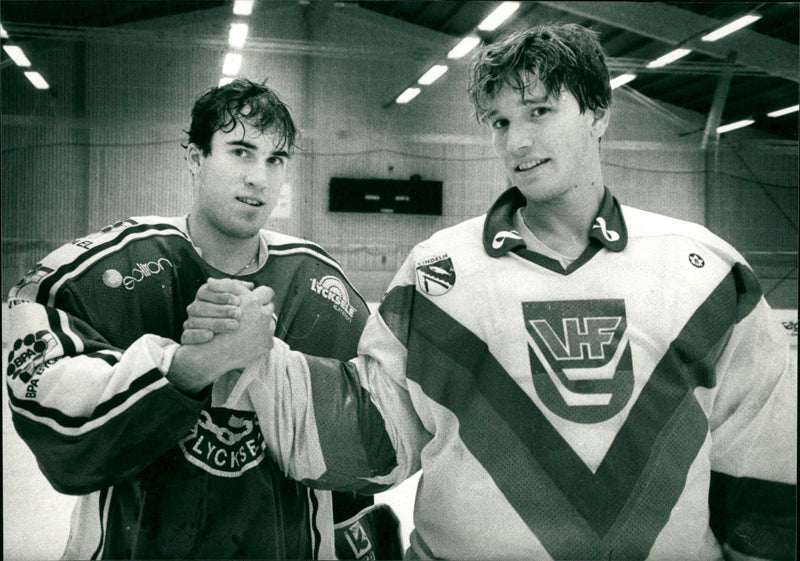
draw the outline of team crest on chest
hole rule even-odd
[[[416,263],[416,276],[418,288],[422,291],[432,296],[436,296],[444,294],[450,290],[454,285],[456,280],[456,273],[451,258],[446,254],[426,259]]]
[[[630,344],[628,335],[624,300],[612,300],[523,302],[523,314],[528,336],[529,357],[534,385],[537,394],[548,409],[557,415],[570,421],[589,424],[608,420],[624,408],[632,395],[634,379]]]
[[[254,412],[238,411],[222,408],[212,408],[202,411],[194,428],[179,444],[187,461],[212,474],[223,477],[236,477],[261,463],[265,455],[266,446]]]

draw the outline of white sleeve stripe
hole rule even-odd
[[[59,309],[55,309],[58,315],[60,323],[60,333],[69,338],[74,345],[76,354],[80,354],[84,352],[85,347],[82,338],[76,333],[72,329],[70,325],[69,316],[63,311]]]
[[[110,356],[111,357],[115,358],[117,362],[121,359],[122,355],[122,353],[118,351],[116,351],[109,349],[104,349],[106,350],[101,350],[97,351],[93,354]]]
[[[102,509],[101,532],[99,548],[95,556],[91,557],[94,559],[102,559],[107,539],[108,521],[109,513],[114,487],[110,487],[107,493],[105,502]]]
[[[169,384],[166,378],[160,378],[155,382],[130,395],[126,400],[103,415],[99,417],[91,419],[79,427],[71,427],[65,426],[59,423],[54,419],[50,417],[39,415],[15,405],[10,399],[9,406],[12,411],[38,424],[44,425],[64,436],[81,436],[100,426],[109,423],[111,419],[120,415],[129,409],[149,394]]]

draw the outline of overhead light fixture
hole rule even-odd
[[[721,134],[734,130],[748,126],[754,123],[755,121],[751,119],[747,119],[725,125],[717,127],[716,132],[719,134]]]
[[[227,77],[223,77],[219,80],[218,87],[221,87],[230,83],[234,80],[234,78],[229,76],[225,76]]]
[[[675,61],[691,53],[690,49],[679,48],[647,64],[647,68],[655,68],[662,67]]]
[[[225,57],[222,70],[223,74],[228,75],[236,75],[239,71],[242,60],[242,55],[233,53],[228,53]]]
[[[635,74],[629,73],[625,73],[610,80],[610,85],[612,90],[617,88],[630,82],[638,76]]]
[[[800,108],[800,105],[795,105],[793,106],[778,110],[767,113],[767,117],[779,117],[793,112],[797,112]]]
[[[493,31],[509,18],[520,6],[520,2],[513,1],[515,2],[504,2],[499,6],[479,24],[478,29],[484,31]]]
[[[235,23],[230,26],[229,38],[228,42],[230,47],[237,49],[241,49],[245,44],[248,33],[248,25],[244,23]]]
[[[4,45],[3,48],[16,65],[22,67],[30,67],[31,63],[24,53],[20,47],[13,45]]]
[[[233,13],[236,15],[250,15],[253,8],[254,0],[235,0],[233,8]]]
[[[7,39],[9,38],[9,36],[7,32],[2,25],[1,23],[0,25],[0,38]]]
[[[461,58],[473,50],[482,40],[476,36],[467,36],[460,41],[447,55],[447,58],[452,59],[456,59]]]
[[[733,33],[759,20],[762,16],[758,14],[747,14],[720,28],[706,35],[701,37],[701,41],[710,42],[715,41]]]
[[[42,90],[49,89],[50,87],[47,81],[43,78],[39,72],[33,71],[26,71],[24,73],[27,79],[33,84],[36,89]]]
[[[440,77],[447,72],[448,68],[446,65],[434,65],[424,74],[419,78],[418,83],[422,85],[429,85],[436,81]]]
[[[409,102],[414,98],[421,92],[420,88],[413,87],[409,87],[395,99],[396,104],[405,104]]]

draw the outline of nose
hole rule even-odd
[[[511,124],[508,129],[506,146],[508,151],[514,153],[524,154],[529,151],[532,145],[532,132],[526,126]]]
[[[262,164],[254,164],[249,166],[246,172],[244,179],[247,186],[257,189],[262,189],[266,187],[268,183],[268,173],[267,166]]]

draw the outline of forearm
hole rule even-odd
[[[269,448],[277,462],[289,476],[314,487],[373,492],[401,482],[419,469],[419,452],[429,436],[422,427],[403,383],[404,352],[396,341],[388,340],[379,345],[385,354],[377,353],[347,362],[312,357],[292,351],[282,341],[276,341],[266,368],[247,389]],[[380,329],[369,334],[369,325],[361,342],[385,335]]]
[[[180,393],[165,379],[163,370],[168,367],[174,343],[159,337],[145,335],[124,351],[108,349],[91,352],[82,352],[97,346],[91,341],[78,339],[72,332],[72,350],[65,355],[65,348],[71,346],[66,333],[49,330],[37,330],[49,333],[52,338],[47,349],[39,355],[20,347],[14,360],[21,370],[8,378],[9,404],[16,429],[34,453],[43,472],[57,490],[66,493],[83,493],[112,484],[142,469],[179,440],[191,427],[204,403]]]

